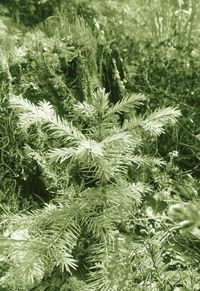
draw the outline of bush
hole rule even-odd
[[[1,180],[0,196],[1,204],[1,227],[0,244],[1,250],[0,285],[2,290],[97,290],[101,291],[116,290],[200,290],[199,269],[199,176],[198,156],[199,138],[198,123],[199,61],[198,46],[193,34],[196,1],[168,1],[152,0],[147,6],[145,1],[72,1],[62,1],[56,11],[51,10],[52,1],[26,3],[22,1],[12,1],[12,5],[17,4],[14,14],[18,23],[16,27],[6,15],[6,8],[1,14],[1,53],[0,70],[1,110],[0,140],[1,154],[0,160]],[[27,25],[35,26],[31,31],[18,24],[22,21]]]
[[[152,216],[154,211],[164,219],[163,212],[167,210],[167,204],[160,203],[156,196],[163,191],[167,191],[165,200],[173,190],[166,189],[157,179],[156,193],[148,182],[152,174],[159,172],[159,168],[166,164],[161,159],[142,154],[141,141],[151,136],[158,135],[163,132],[163,125],[173,124],[180,113],[176,108],[165,108],[155,112],[146,118],[138,117],[133,110],[145,99],[143,95],[124,96],[122,100],[110,107],[108,96],[103,89],[99,89],[86,101],[76,103],[73,108],[75,119],[74,125],[68,121],[60,119],[55,113],[53,107],[45,101],[36,106],[21,97],[13,96],[10,103],[22,112],[20,116],[21,127],[26,131],[34,122],[49,134],[49,138],[60,140],[61,148],[50,148],[40,151],[29,148],[29,156],[35,160],[48,181],[49,188],[55,187],[54,180],[59,181],[61,176],[63,181],[57,187],[53,201],[42,209],[25,214],[9,215],[3,223],[7,246],[6,264],[8,255],[10,267],[2,280],[2,286],[8,286],[14,290],[27,290],[42,282],[42,280],[57,268],[76,277],[76,272],[82,274],[82,279],[88,277],[87,290],[106,290],[116,284],[116,291],[124,286],[134,286],[139,279],[141,286],[148,283],[148,275],[144,282],[140,274],[131,271],[138,262],[134,259],[132,233],[133,229],[139,228],[138,239],[142,228],[149,230],[151,220],[158,219]],[[157,227],[153,227],[151,235],[146,237],[148,244],[158,238],[153,235]],[[118,114],[124,112],[124,121],[122,126]],[[151,266],[150,251],[147,246],[146,255]],[[146,226],[142,218],[136,219],[143,210]],[[140,167],[140,171],[134,175],[136,165]],[[160,287],[160,283],[156,278],[154,283]],[[151,199],[157,201],[157,207],[152,203]],[[116,269],[116,261],[121,262]],[[169,186],[167,179],[165,187]],[[158,228],[162,227],[158,221]],[[127,267],[131,273],[127,274]]]

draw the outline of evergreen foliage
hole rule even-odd
[[[131,259],[133,250],[132,229],[136,226],[134,221],[152,190],[152,186],[148,185],[144,179],[138,180],[128,172],[138,166],[148,168],[152,163],[151,157],[142,155],[142,138],[146,131],[155,134],[161,134],[164,126],[175,122],[176,118],[180,115],[180,111],[174,108],[167,108],[157,111],[147,118],[138,117],[134,109],[140,105],[145,99],[143,95],[134,94],[125,96],[122,100],[113,105],[109,103],[108,95],[104,89],[99,89],[87,100],[82,103],[78,101],[74,106],[75,122],[62,119],[57,115],[49,102],[43,101],[36,105],[20,96],[10,96],[10,104],[19,111],[19,124],[23,130],[27,131],[29,127],[35,124],[48,133],[48,137],[60,140],[64,146],[49,149],[43,152],[35,152],[37,162],[51,182],[50,172],[57,174],[57,164],[61,165],[65,172],[67,182],[60,197],[56,192],[51,203],[44,205],[44,208],[32,211],[30,213],[6,214],[2,222],[2,227],[4,235],[2,242],[6,247],[2,258],[9,266],[8,270],[1,279],[2,285],[17,290],[27,290],[42,283],[42,280],[57,268],[62,272],[66,273],[66,277],[75,276],[77,272],[82,273],[81,277],[86,279],[85,290],[127,290],[128,286],[135,286],[136,282],[135,274],[132,270],[135,260]],[[154,168],[158,170],[162,163],[158,158],[155,162]],[[118,114],[122,112],[126,114],[122,125]],[[127,126],[127,121],[135,120],[131,127]],[[85,245],[85,253],[83,258],[83,250],[80,243]],[[34,149],[29,148],[29,154],[34,153]],[[162,284],[156,280],[155,284]]]
[[[155,291],[200,290],[199,267],[200,254],[199,211],[199,67],[199,45],[198,0],[181,1],[167,0],[138,1],[120,0],[109,1],[99,0],[42,1],[2,0],[0,6],[0,183],[0,289],[18,291],[41,290],[82,291],[129,291],[140,290]]]

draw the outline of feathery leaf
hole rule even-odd
[[[172,125],[177,122],[177,118],[181,116],[181,112],[177,108],[171,107],[165,107],[167,108],[162,108],[164,109],[157,110],[148,116],[141,124],[142,128],[145,130],[150,132],[150,134],[160,135],[160,134],[164,132],[164,131],[163,127],[167,125]]]
[[[142,104],[142,102],[146,100],[146,97],[142,94],[132,94],[134,95],[126,96],[120,101],[116,103],[116,104],[109,108],[105,114],[105,116],[108,116],[116,113],[125,112],[130,112],[132,108],[133,109],[136,108]]]

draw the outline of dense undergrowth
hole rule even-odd
[[[0,151],[0,213],[1,217],[0,254],[0,290],[82,290],[89,291],[170,290],[200,290],[199,250],[200,240],[199,182],[200,136],[199,126],[200,92],[200,61],[199,44],[198,1],[153,0],[93,1],[80,0],[58,1],[0,1]]]

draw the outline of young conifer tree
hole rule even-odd
[[[36,161],[42,172],[47,187],[52,191],[54,198],[42,208],[16,214],[6,213],[1,225],[3,232],[1,243],[3,250],[1,260],[5,265],[3,274],[0,280],[1,286],[10,290],[29,290],[38,286],[44,286],[50,275],[60,279],[60,290],[114,290],[134,290],[140,281],[141,288],[147,287],[150,274],[141,272],[140,268],[152,260],[150,255],[155,246],[149,244],[146,251],[140,236],[137,236],[138,214],[143,218],[142,213],[144,206],[153,186],[148,184],[147,173],[164,166],[165,162],[160,158],[143,153],[143,143],[147,140],[151,142],[164,131],[164,126],[173,125],[181,114],[178,109],[171,107],[159,109],[145,117],[138,114],[136,110],[146,98],[140,94],[126,95],[113,106],[109,101],[109,96],[104,89],[98,88],[89,99],[82,102],[75,102],[72,113],[68,120],[61,119],[56,113],[52,105],[46,101],[41,102],[36,105],[21,96],[10,96],[10,105],[19,113],[19,125],[26,133],[33,124],[37,127],[46,135],[46,147],[39,151],[26,146],[27,155]],[[158,259],[157,272],[163,265],[159,250],[162,246],[162,240],[155,254]],[[154,276],[155,284],[162,289],[162,281],[159,276]],[[155,234],[155,241],[158,239]]]

